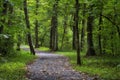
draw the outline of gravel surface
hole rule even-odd
[[[89,76],[83,73],[78,72],[73,70],[69,64],[68,59],[66,57],[56,54],[48,53],[44,52],[36,51],[37,53],[35,54],[39,57],[31,64],[27,65],[27,72],[28,70],[27,74],[28,80],[97,80],[92,77],[89,77]]]

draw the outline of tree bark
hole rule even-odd
[[[94,7],[90,6],[90,8],[89,12],[90,10],[87,23],[87,46],[88,44],[86,56],[95,56],[96,54],[94,48],[93,41],[93,37],[92,30],[93,32],[93,27],[94,15],[93,17],[91,10],[92,12],[93,8]]]
[[[36,19],[35,26],[35,48],[38,48],[39,47],[38,40],[38,27],[39,25],[38,26],[38,22],[39,24],[38,19]],[[38,14],[39,2],[39,0],[36,0],[36,12],[35,13],[37,17]]]
[[[58,22],[57,17],[58,13],[57,9],[58,5],[58,0],[55,0],[55,2],[53,6],[53,13],[51,21],[51,25],[50,36],[50,48],[53,52],[54,51],[58,50],[58,29],[57,31]]]
[[[24,0],[24,11],[26,23],[26,26],[29,31],[27,34],[28,43],[30,48],[30,52],[34,55],[35,55],[35,53],[32,42],[31,37],[30,29],[30,25],[28,13],[27,6],[27,0]]]
[[[102,54],[102,48],[101,35],[102,25],[103,21],[102,17],[103,11],[103,5],[101,1],[100,13],[99,16],[99,31],[98,29],[99,33],[98,36],[98,40],[99,44],[98,42],[99,50],[100,54]]]
[[[102,12],[100,13],[99,24],[99,29],[98,40],[99,44],[98,42],[99,47],[99,51],[101,55],[102,53],[102,49],[101,36],[101,31],[102,19],[102,15],[101,17]]]
[[[81,65],[81,61],[80,52],[80,48],[79,35],[79,31],[78,27],[79,21],[79,0],[75,0],[76,2],[75,6],[76,10],[75,15],[75,29],[76,33],[75,31],[76,35],[76,40],[77,52],[77,64],[80,65]]]
[[[72,46],[73,50],[76,50],[76,46],[77,48],[75,41],[76,37],[75,24],[75,14],[74,12],[73,19],[73,23],[74,21],[73,28],[73,33]]]

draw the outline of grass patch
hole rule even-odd
[[[19,53],[14,56],[8,57],[6,57],[2,58],[4,57],[0,57],[0,80],[25,80],[25,76],[26,72],[25,68],[26,64],[36,58],[36,57],[27,52],[23,51],[19,52],[17,52]]]
[[[44,51],[50,51],[50,49],[46,47],[39,47],[41,48],[37,48],[37,50]]]
[[[104,79],[105,80],[119,80],[120,78],[120,56],[114,56],[106,55],[100,56],[88,57],[84,57],[85,54],[83,53],[81,53],[82,62],[82,66],[80,66],[76,65],[76,52],[74,51],[70,52],[72,51],[68,52],[58,51],[57,54],[61,54],[68,57],[70,61],[71,64],[75,70],[80,71],[87,73],[91,75],[97,75]]]

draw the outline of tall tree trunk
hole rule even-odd
[[[98,42],[99,50],[100,54],[102,54],[102,49],[101,36],[101,31],[102,19],[101,13],[100,12],[99,24],[99,29],[98,40],[99,44]]]
[[[28,43],[30,48],[31,53],[34,55],[35,55],[35,53],[32,42],[30,30],[30,25],[28,13],[27,6],[27,0],[24,0],[24,11],[26,23],[26,26],[29,31],[27,34]]]
[[[38,23],[38,19],[36,19],[35,26],[35,48],[38,48],[39,47],[38,40],[38,25],[39,27]],[[39,0],[36,0],[36,12],[35,13],[37,17],[38,14],[39,2]]]
[[[50,36],[50,48],[53,52],[54,51],[58,50],[58,29],[57,31],[58,22],[57,17],[58,13],[57,9],[58,5],[58,0],[55,0],[55,2],[53,6],[53,13],[51,21],[51,25]]]
[[[89,12],[90,11],[88,18],[87,25],[87,46],[88,44],[86,56],[95,56],[96,54],[94,49],[93,40],[93,36],[92,32],[93,30],[93,26],[94,16],[93,16],[91,11],[93,11],[93,7],[91,5],[90,8]]]
[[[1,15],[2,13],[1,17],[2,15],[2,17],[6,15],[7,14],[8,2],[9,1],[3,1],[3,7]],[[3,32],[4,26],[3,24],[5,24],[5,18],[4,18],[0,20],[2,23],[0,26],[0,34],[4,33]]]
[[[75,15],[75,29],[76,33],[75,31],[76,35],[76,40],[77,52],[77,64],[80,65],[81,65],[81,61],[80,52],[80,48],[79,35],[79,31],[78,27],[79,21],[79,0],[75,0],[76,2],[75,6],[76,10]]]
[[[74,22],[73,27],[73,33],[72,46],[73,50],[76,50],[76,46],[77,48],[75,41],[76,37],[75,24]],[[75,23],[75,12],[73,16],[73,20]]]
[[[85,43],[84,39],[85,33],[86,21],[85,17],[86,11],[85,12],[86,8],[86,3],[83,3],[83,15],[82,24],[81,37],[81,48],[80,46],[81,50],[82,51],[84,47],[84,41]]]
[[[111,27],[111,34],[110,32],[111,36],[111,48],[113,55],[115,51],[114,50],[114,40],[113,42],[115,34],[113,33],[115,33],[114,28],[115,27]],[[117,1],[115,0],[113,9],[114,11],[113,20],[115,24],[116,22],[117,15],[116,12],[116,5]]]
[[[102,48],[101,35],[102,25],[103,21],[102,17],[103,11],[103,5],[101,1],[100,13],[99,16],[99,28],[98,32],[99,31],[98,37],[98,41],[99,51],[101,55],[102,53]]]

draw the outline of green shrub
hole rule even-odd
[[[13,56],[9,57],[1,57],[0,62],[0,80],[26,80],[26,75],[25,77],[26,73],[26,64],[27,64],[32,61],[37,57],[35,56],[34,56],[27,52],[21,50],[21,51],[16,53],[17,55],[16,54],[13,58]]]
[[[14,43],[13,38],[11,35],[5,34],[0,34],[0,55],[5,56],[10,54],[13,53],[13,47]]]

